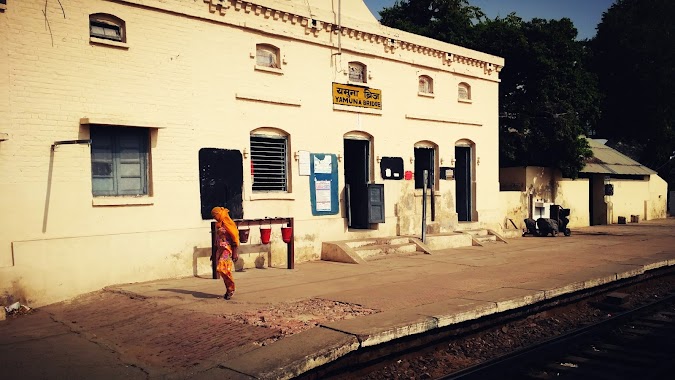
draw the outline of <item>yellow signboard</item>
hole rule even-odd
[[[361,107],[365,108],[382,109],[382,97],[381,90],[358,86],[341,84],[332,82],[333,104]]]

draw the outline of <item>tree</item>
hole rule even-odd
[[[599,136],[619,141],[627,146],[637,148],[639,161],[655,170],[659,168],[661,175],[675,186],[675,173],[671,174],[675,166],[672,161],[667,165],[675,147],[674,120],[675,116],[675,24],[671,21],[675,15],[675,2],[668,0],[619,0],[605,12],[597,29],[597,36],[590,42],[594,52],[593,67],[599,78],[600,87],[604,95],[602,106],[602,115],[597,131]]]
[[[471,30],[474,24],[486,17],[479,7],[471,6],[467,0],[398,0],[392,7],[383,9],[380,13],[382,24],[388,26],[420,35],[451,43],[465,46],[470,42]]]
[[[534,19],[525,23],[514,13],[505,18],[485,21],[475,26],[476,36],[473,48],[504,57],[506,64],[500,75],[502,81],[500,88],[500,166],[543,166],[559,168],[565,176],[576,177],[591,154],[587,141],[583,137],[598,118],[596,78],[586,68],[587,50],[582,42],[576,41],[577,32],[570,19],[552,20]]]
[[[552,20],[535,19],[526,23],[515,14],[502,18],[488,19],[478,7],[470,6],[467,0],[410,0],[397,2],[393,7],[381,11],[381,22],[386,25],[503,57],[506,63],[500,74],[500,166],[525,166],[529,165],[557,167],[567,176],[576,177],[584,165],[585,159],[592,154],[585,139],[581,137],[598,118],[598,96],[595,76],[586,69],[589,51],[583,42],[576,41],[577,32],[570,19]]]

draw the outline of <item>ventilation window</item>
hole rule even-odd
[[[263,67],[276,68],[280,68],[279,61],[279,49],[271,45],[263,44],[256,44],[256,65]]]
[[[103,39],[120,42],[126,42],[125,29],[125,23],[123,20],[108,14],[93,14],[89,16],[90,33],[90,37],[100,38]]]
[[[424,75],[423,75],[419,77],[419,85],[418,90],[420,94],[433,94],[433,81],[431,77]]]
[[[460,83],[458,86],[458,99],[461,101],[470,101],[471,99],[471,89],[469,85],[465,83]]]
[[[287,191],[288,169],[287,146],[288,140],[286,136],[273,136],[251,135],[250,139],[251,147],[251,165],[252,189],[254,192],[271,191]]]
[[[349,81],[359,83],[366,83],[367,71],[366,65],[358,62],[349,62]]]

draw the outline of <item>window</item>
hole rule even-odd
[[[426,94],[433,94],[433,81],[431,77],[424,75],[423,75],[419,77],[419,85],[418,89],[419,93]]]
[[[98,13],[100,14],[93,14],[89,16],[90,33],[90,37],[94,37],[104,39],[121,42],[126,42],[125,27],[125,22],[121,19],[111,15]]]
[[[366,83],[367,81],[366,79],[367,75],[367,70],[365,65],[361,63],[357,62],[349,62],[349,82]]]
[[[256,44],[256,65],[264,67],[276,68],[280,68],[279,61],[279,49],[271,45],[263,44]]]
[[[460,83],[458,86],[458,99],[461,100],[467,101],[471,100],[471,89],[469,85],[465,83]]]
[[[287,191],[288,169],[287,164],[288,160],[287,155],[287,136],[259,135],[254,134],[250,136],[251,148],[251,165],[252,191]]]
[[[149,133],[147,129],[141,128],[126,127],[92,126],[90,132],[91,139],[92,191],[94,196],[148,195],[148,161]]]

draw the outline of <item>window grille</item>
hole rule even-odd
[[[279,50],[272,46],[268,45],[258,44],[256,47],[256,64],[259,66],[270,67],[275,68],[279,68],[278,59]]]
[[[251,136],[251,159],[252,191],[287,191],[287,137],[255,136]]]
[[[419,86],[418,90],[420,93],[431,94],[433,93],[433,89],[432,80],[430,77],[426,76],[420,76],[419,79]]]
[[[356,62],[349,62],[349,81],[353,82],[366,83],[366,66],[360,63]]]

